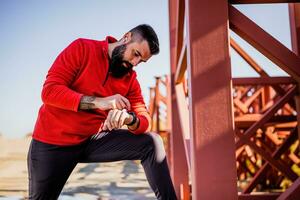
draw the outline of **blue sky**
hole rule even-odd
[[[112,0],[108,1],[92,0],[66,0],[46,1],[30,0],[26,1],[10,0],[2,0],[0,4],[0,90],[1,94],[0,103],[0,133],[8,137],[20,137],[32,131],[41,102],[40,93],[47,72],[52,63],[61,50],[66,47],[69,43],[77,38],[87,38],[103,40],[107,34],[119,38],[127,31],[138,24],[145,23],[150,24],[156,31],[160,40],[161,53],[153,57],[149,62],[140,65],[137,69],[138,76],[147,103],[148,99],[149,87],[154,85],[154,76],[169,74],[169,36],[168,13],[168,0],[131,0],[123,1]],[[282,4],[266,5],[237,6],[240,10],[264,28],[285,45],[290,48],[290,37],[287,4]],[[285,74],[278,70],[275,66],[247,44],[232,34],[248,52],[274,76]],[[232,66],[233,76],[257,76],[254,72],[232,51]]]

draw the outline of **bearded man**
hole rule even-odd
[[[155,133],[149,132],[150,122],[150,117],[145,105],[136,73],[133,68],[142,62],[146,62],[154,55],[159,53],[159,42],[156,34],[151,26],[143,24],[128,31],[119,41],[109,35],[105,40],[101,41],[86,39],[77,39],[59,54],[48,73],[41,93],[43,104],[40,108],[28,154],[29,188],[29,199],[57,199],[64,185],[77,163],[106,162],[125,160],[140,160],[150,186],[159,200],[177,200],[167,164],[165,152],[161,138]],[[125,125],[128,129],[120,129]]]

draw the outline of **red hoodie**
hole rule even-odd
[[[105,120],[108,112],[98,109],[82,111],[78,109],[81,97],[84,95],[100,97],[104,97],[119,94],[125,97],[130,101],[132,111],[135,112],[140,121],[140,125],[133,133],[138,134],[146,132],[150,125],[150,117],[145,105],[141,92],[140,86],[136,77],[136,72],[132,71],[122,78],[115,78],[108,73],[109,67],[108,44],[117,40],[108,36],[105,41],[100,41],[85,39],[78,39],[73,42],[65,49],[59,55],[48,72],[42,91],[42,95],[43,104],[40,109],[33,133],[33,138],[42,142],[59,145],[70,145],[79,144],[97,132]]]

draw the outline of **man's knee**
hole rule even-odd
[[[166,155],[166,154],[163,141],[160,135],[156,133],[152,132],[148,132],[147,135],[151,136],[154,146],[155,150],[155,154],[156,162],[161,162],[165,159]]]

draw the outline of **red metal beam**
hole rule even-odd
[[[297,120],[298,124],[297,122],[298,132],[298,138],[300,142],[300,96],[298,92],[298,96],[297,94],[294,99],[295,99],[296,105],[297,116]],[[300,149],[300,146],[299,147]]]
[[[264,177],[267,172],[271,167],[268,162],[265,162],[264,165],[263,165],[252,179],[251,181],[243,193],[250,193],[256,186]],[[280,147],[272,153],[272,157],[277,160],[278,159],[280,159],[280,157],[292,144],[297,138],[297,129],[294,129],[288,137]]]
[[[149,105],[148,107],[151,119],[153,119],[154,113],[154,106],[155,108],[154,102],[154,98],[155,92],[153,87],[150,87],[149,90],[149,96],[150,100]],[[152,122],[153,124],[153,121]]]
[[[289,4],[289,13],[290,23],[291,35],[292,49],[299,57],[300,55],[300,4],[291,4],[293,3]]]
[[[196,200],[203,199],[209,199],[216,200],[218,199],[231,200],[237,199],[236,172],[234,146],[233,119],[231,108],[232,103],[231,96],[231,77],[228,34],[228,1],[224,0],[187,0],[186,8],[187,14],[187,52],[189,83],[189,103],[190,117],[191,139],[191,159],[192,199]]]
[[[177,70],[175,76],[175,80],[177,85],[178,84],[182,82],[183,82],[185,72],[187,68],[187,64],[186,51],[186,42],[184,42],[181,50],[180,55],[177,66]]]
[[[254,78],[233,78],[233,85],[237,86],[237,85],[241,86],[242,85],[271,85],[288,84],[295,84],[297,83],[293,78],[289,77],[262,77],[256,78],[256,77]]]
[[[292,48],[295,53],[299,56],[300,56],[300,4],[289,4],[289,12],[290,22],[291,36]],[[300,141],[300,138],[300,98],[299,93],[295,98],[296,105],[296,109],[298,114],[297,116],[298,120],[298,136]]]
[[[235,8],[229,4],[229,10],[230,28],[253,46],[264,55],[272,61],[282,69],[292,76],[300,82],[300,58],[294,53],[261,28],[248,18]]]
[[[271,193],[267,194],[250,194],[252,195],[248,194],[239,194],[238,199],[239,200],[275,200],[279,197],[280,193]]]
[[[190,137],[189,117],[188,104],[187,106],[186,97],[184,91],[183,85],[181,84],[177,84],[175,87],[179,113],[179,117],[182,131],[184,142],[184,146],[186,154],[189,169],[191,168],[190,161],[190,149],[188,145]]]
[[[251,126],[243,135],[243,136],[239,138],[239,139],[236,143],[236,149],[240,148],[243,144],[251,138],[262,125],[269,121],[279,108],[281,108],[284,104],[288,102],[289,99],[293,97],[296,93],[296,86],[293,86],[284,96],[271,107],[268,111],[264,113],[262,118]]]
[[[269,76],[255,60],[245,51],[231,38],[230,40],[230,44],[233,49],[251,66],[261,77],[269,77]],[[273,87],[279,94],[283,94],[286,92],[278,85],[274,85]],[[293,102],[290,104],[294,107],[295,107],[295,103]],[[266,91],[267,91],[267,89],[263,90]]]
[[[284,194],[281,194],[277,200],[295,200],[300,198],[300,177],[283,193]]]
[[[236,147],[237,149],[241,147],[242,145],[246,144],[248,145],[254,150],[266,159],[269,163],[280,171],[284,173],[286,176],[292,180],[295,180],[297,176],[294,172],[280,163],[272,159],[272,157],[257,146],[252,142],[250,140],[251,137],[255,134],[257,129],[261,127],[264,124],[274,115],[276,111],[286,103],[296,92],[296,86],[293,86],[289,91],[264,114],[262,118],[251,126],[243,135],[239,134],[239,139],[236,143]]]
[[[177,104],[176,94],[175,87],[175,76],[177,64],[178,57],[179,53],[178,52],[182,45],[180,42],[183,37],[183,20],[180,13],[183,11],[182,4],[184,4],[184,0],[169,0],[169,12],[170,44],[171,74],[170,78],[171,82],[171,119],[172,125],[170,137],[171,139],[171,163],[170,167],[176,193],[178,198],[181,199],[188,200],[190,195],[189,186],[189,174],[186,155],[185,152],[183,136],[180,125],[179,110]],[[181,188],[183,185],[183,195],[182,197]]]
[[[297,174],[288,167],[286,167],[283,163],[276,160],[266,151],[258,146],[253,142],[248,139],[249,140],[245,141],[245,144],[250,146],[251,148],[252,149],[262,156],[268,163],[274,167],[279,171],[283,173],[288,178],[293,181],[297,179]],[[239,136],[241,136],[241,134],[236,134]]]
[[[156,120],[156,132],[159,133],[160,131],[160,108],[159,104],[160,98],[159,100],[160,94],[159,87],[160,77],[155,77],[156,79],[155,94],[154,100],[156,107],[155,106]]]
[[[183,0],[175,0],[174,4],[175,3],[177,4],[176,17],[176,21],[177,35],[175,43],[176,45],[177,50],[176,51],[176,66],[178,66],[178,61],[180,56],[181,50],[182,48],[183,50],[184,34],[184,29],[185,11],[185,1]],[[171,1],[173,0],[169,0]]]
[[[268,75],[256,61],[243,49],[238,44],[234,39],[230,38],[230,44],[233,49],[250,65],[260,76],[268,76]]]
[[[293,3],[300,2],[300,0],[230,0],[228,1],[232,4],[263,4],[278,3]]]

